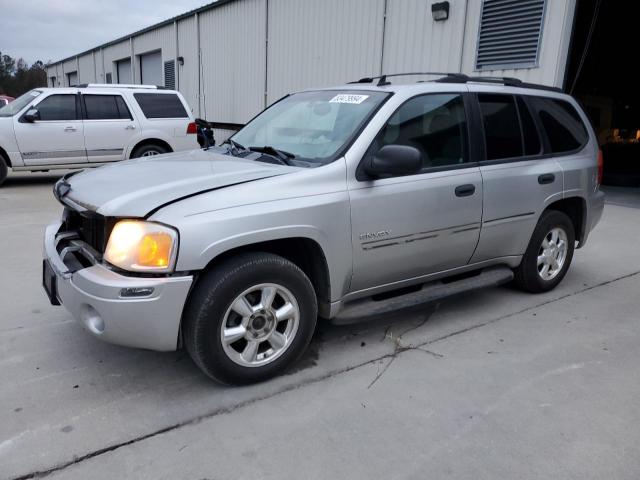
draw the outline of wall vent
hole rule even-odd
[[[175,77],[175,60],[172,60],[164,62],[164,87],[175,90],[176,86]]]
[[[481,70],[486,70],[520,68],[528,68],[537,66],[546,0],[483,0],[476,61],[476,69]]]

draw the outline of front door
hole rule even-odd
[[[135,122],[123,97],[118,94],[83,94],[82,97],[85,109],[84,132],[86,149],[89,162],[98,163],[123,160],[126,148],[139,130],[139,125]]]
[[[353,262],[352,292],[405,280],[466,265],[472,255],[478,241],[482,212],[482,178],[477,164],[470,163],[466,113],[462,94],[458,93],[420,95],[411,99],[398,108],[377,136],[365,155],[364,162],[384,145],[397,144],[416,147],[423,154],[423,169],[415,175],[373,179],[364,177],[359,167],[358,180],[350,184],[352,228]]]
[[[15,117],[14,128],[17,142],[25,165],[30,166],[85,163],[87,159],[85,148],[83,126],[79,109],[78,94],[54,94],[46,97],[28,109],[30,110],[34,108],[38,111],[39,119],[32,123],[25,122],[21,117]]]

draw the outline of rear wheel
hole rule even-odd
[[[152,156],[167,153],[170,151],[165,147],[160,145],[154,144],[147,144],[136,148],[131,155],[131,158],[136,158]]]
[[[567,215],[558,211],[550,210],[543,213],[535,229],[527,249],[520,265],[515,271],[515,283],[522,289],[529,292],[536,293],[548,291],[556,287],[564,277],[571,263],[575,246],[575,232],[573,223]]]
[[[221,382],[231,384],[245,384],[261,381],[277,375],[298,359],[310,341],[314,331],[317,315],[317,303],[313,287],[306,275],[294,264],[279,256],[265,253],[247,253],[231,259],[205,274],[189,299],[184,318],[184,338],[186,348],[197,365],[209,376]]]

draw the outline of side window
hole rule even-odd
[[[528,156],[540,154],[542,149],[540,138],[532,115],[528,107],[522,97],[518,96],[517,98],[517,102],[523,136],[524,148],[524,153]]]
[[[76,107],[76,95],[70,94],[56,94],[46,98],[36,105],[35,108],[39,111],[41,121],[60,121],[77,120],[78,118]]]
[[[131,119],[130,113],[122,97],[118,95],[83,95],[86,111],[86,116],[88,120],[119,119]]]
[[[540,120],[542,126],[549,142],[552,153],[561,153],[576,150],[588,142],[588,135],[587,130],[576,110],[572,105],[565,101],[549,98],[535,97],[531,97],[530,101]]]
[[[484,130],[487,160],[494,160],[506,158],[518,157],[523,155],[522,137],[517,109],[513,95],[497,94],[478,94]]]
[[[134,96],[146,118],[188,118],[188,115],[182,103],[176,94],[142,93],[135,93]]]
[[[460,94],[428,94],[412,98],[398,108],[375,138],[366,155],[368,157],[376,154],[378,150],[384,146],[393,144],[411,146],[420,150],[423,156],[423,168],[458,165],[467,161],[467,125],[463,99]]]

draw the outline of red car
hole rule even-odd
[[[6,105],[14,100],[14,97],[12,97],[4,95],[0,95],[0,107],[4,106]]]

